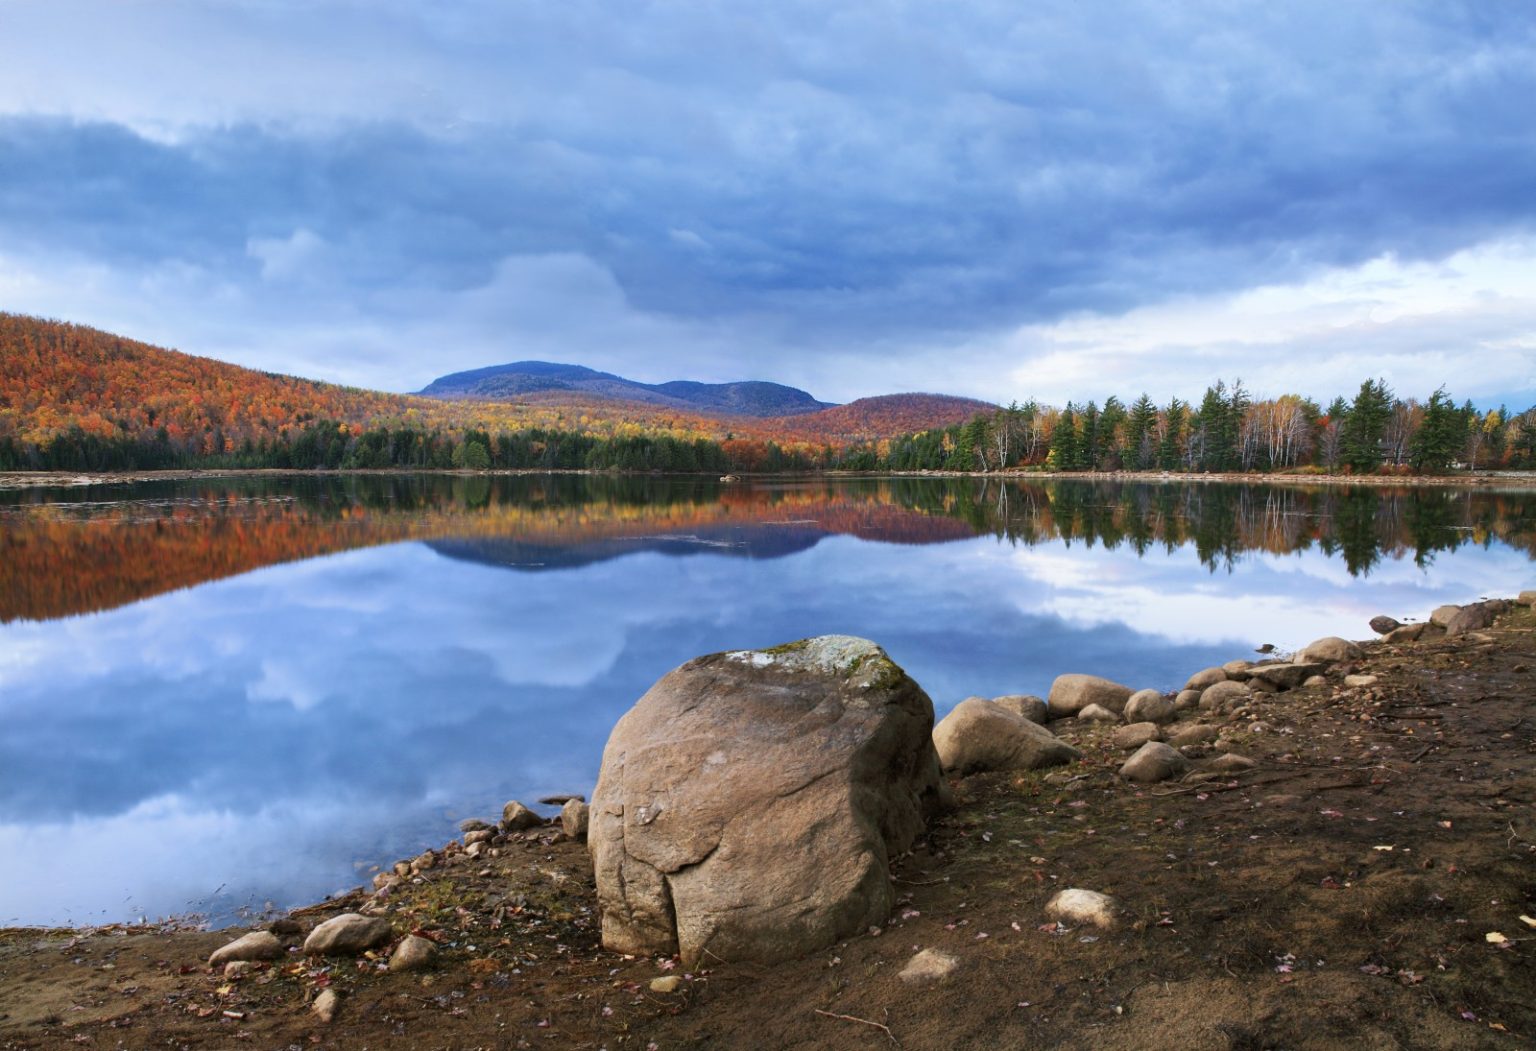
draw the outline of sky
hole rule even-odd
[[[1521,3],[1399,2],[909,2],[898,0],[531,2],[9,0],[0,6],[0,309],[71,320],[240,364],[386,390],[413,390],[448,372],[523,358],[573,362],[648,381],[766,379],[800,386],[829,401],[909,389],[1057,404],[1109,395],[1196,398],[1213,380],[1239,378],[1259,397],[1294,391],[1327,400],[1375,376],[1420,399],[1439,386],[1484,405],[1536,403],[1536,8]]]

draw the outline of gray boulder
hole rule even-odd
[[[1320,663],[1278,663],[1255,666],[1251,671],[1250,686],[1255,680],[1270,684],[1280,690],[1290,690],[1299,686],[1312,676],[1324,672],[1324,665]]]
[[[1497,607],[1492,603],[1475,603],[1461,608],[1445,625],[1446,636],[1453,636],[1490,627],[1494,623]]]
[[[1224,663],[1222,669],[1228,678],[1234,681],[1245,681],[1249,677],[1250,661],[1238,659]]]
[[[1430,615],[1429,622],[1442,628],[1449,624],[1450,620],[1462,609],[1460,605],[1448,604],[1437,607]]]
[[[1169,745],[1161,742],[1150,741],[1137,750],[1120,768],[1119,775],[1125,779],[1141,783],[1151,783],[1164,780],[1185,772],[1189,765],[1188,760],[1179,752]]]
[[[412,934],[401,940],[392,953],[388,962],[388,969],[393,972],[416,970],[432,965],[437,953],[436,945],[429,939]]]
[[[992,703],[1004,709],[1022,717],[1033,723],[1044,725],[1049,719],[1049,708],[1045,699],[1032,695],[1004,695],[994,699]]]
[[[1177,712],[1182,712],[1197,708],[1201,691],[1193,689],[1185,689],[1178,694],[1174,701],[1174,707]]]
[[[1221,711],[1224,706],[1236,704],[1246,700],[1251,696],[1252,692],[1246,683],[1229,681],[1208,686],[1201,694],[1199,705],[1200,711]]]
[[[1339,637],[1326,637],[1315,641],[1296,654],[1295,659],[1298,663],[1330,663],[1358,659],[1365,654],[1358,644]]]
[[[616,725],[605,748],[589,826],[604,947],[622,953],[679,954],[690,966],[705,956],[764,963],[801,956],[885,921],[895,900],[888,860],[911,845],[939,804],[939,762],[931,740],[933,713],[928,695],[873,642],[846,636],[825,636],[767,650],[720,653],[694,659],[660,679]]]
[[[1130,687],[1097,676],[1082,674],[1063,674],[1055,679],[1049,692],[1048,705],[1053,717],[1077,714],[1090,705],[1097,705],[1118,714],[1122,711],[1126,702],[1133,693]]]
[[[520,802],[514,800],[505,804],[501,824],[502,831],[520,831],[535,827],[543,823],[543,819],[535,812]]]
[[[1185,686],[1185,690],[1202,690],[1210,685],[1227,680],[1228,676],[1225,670],[1220,667],[1210,667],[1191,675]]]
[[[584,840],[588,832],[590,810],[588,805],[580,799],[573,798],[566,801],[561,810],[561,822],[564,833],[573,840]]]
[[[1078,758],[1080,753],[1043,727],[997,704],[977,698],[964,700],[935,727],[932,738],[944,773],[963,775],[975,772],[998,770],[1031,770],[1064,764]]]
[[[1172,721],[1176,715],[1174,701],[1166,697],[1157,690],[1148,689],[1136,692],[1127,702],[1123,712],[1125,720],[1129,723],[1147,722],[1161,723]]]
[[[281,941],[272,933],[265,931],[257,931],[245,935],[213,952],[209,959],[209,966],[216,968],[231,962],[258,961],[276,960],[285,954],[285,949]]]
[[[1429,625],[1422,623],[1414,623],[1401,626],[1387,633],[1382,640],[1387,643],[1417,642],[1426,632]]]
[[[1379,615],[1372,618],[1369,622],[1369,627],[1379,635],[1386,635],[1402,627],[1402,623],[1391,617],[1383,615]]]
[[[387,943],[392,937],[392,929],[387,920],[377,917],[366,917],[356,913],[345,913],[319,924],[304,941],[303,951],[309,955],[356,955]]]
[[[1162,740],[1162,731],[1158,723],[1149,721],[1134,723],[1118,728],[1113,735],[1113,741],[1116,747],[1127,751],[1137,749],[1150,741]]]
[[[1169,738],[1168,743],[1171,747],[1179,748],[1204,744],[1214,741],[1221,734],[1217,726],[1206,724],[1198,724],[1187,728]]]

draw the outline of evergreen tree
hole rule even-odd
[[[1181,463],[1184,434],[1188,406],[1175,397],[1171,399],[1166,411],[1166,429],[1158,446],[1157,463],[1160,469],[1170,471],[1178,469]]]
[[[1383,461],[1381,442],[1392,411],[1393,394],[1383,380],[1365,380],[1350,407],[1341,432],[1341,459],[1357,473],[1373,472]]]
[[[1157,421],[1157,408],[1145,391],[1133,404],[1128,415],[1125,431],[1125,466],[1135,470],[1144,470],[1151,466],[1153,451],[1152,440]]]
[[[1058,417],[1052,436],[1050,458],[1052,466],[1058,471],[1072,471],[1080,469],[1081,449],[1077,429],[1076,410],[1070,401]]]
[[[1444,471],[1455,458],[1463,443],[1463,419],[1446,393],[1443,386],[1434,392],[1426,406],[1422,423],[1410,443],[1410,465],[1417,472]]]

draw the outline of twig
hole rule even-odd
[[[1160,798],[1177,795],[1202,792],[1209,793],[1257,787],[1308,776],[1310,771],[1298,771],[1264,779],[1243,783],[1233,782],[1213,785],[1207,781],[1188,787],[1161,792],[1149,792],[1148,795]]]
[[[1435,748],[1434,744],[1430,744],[1425,746],[1408,760],[1409,763],[1416,763]]]
[[[854,1016],[830,1012],[819,1009],[814,1009],[816,1014],[835,1019],[858,1023],[877,1028],[883,1031],[899,1049],[901,1045],[888,1026],[878,1022]]]

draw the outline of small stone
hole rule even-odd
[[[304,944],[304,953],[311,955],[355,955],[387,943],[392,937],[391,925],[382,918],[362,916],[356,913],[345,913],[319,924],[310,934]]]
[[[682,977],[674,975],[669,975],[652,979],[649,985],[651,991],[664,994],[670,994],[676,992],[682,984]]]
[[[413,860],[410,864],[411,870],[417,873],[434,868],[438,862],[438,857],[434,851],[429,850],[424,852]]]
[[[479,858],[490,850],[488,842],[484,841],[476,841],[466,848],[465,853],[468,857],[475,858]]]
[[[1303,682],[1303,686],[1308,688],[1323,687],[1328,686],[1328,681],[1324,675],[1313,675]]]
[[[580,799],[572,798],[563,805],[561,812],[562,830],[572,840],[581,841],[585,840],[588,828],[590,811],[588,805]]]
[[[320,1022],[328,1025],[334,1020],[340,1005],[340,1000],[334,989],[326,988],[317,995],[310,1008]]]
[[[585,796],[580,794],[565,793],[545,796],[538,800],[541,804],[555,806],[562,806],[571,800],[586,801]]]
[[[1176,696],[1174,703],[1175,710],[1181,712],[1197,708],[1200,697],[1200,691],[1195,689],[1185,689]]]
[[[1274,694],[1282,691],[1282,687],[1269,680],[1261,678],[1255,673],[1246,684],[1253,693],[1266,694]]]
[[[1369,627],[1379,635],[1386,635],[1402,627],[1402,623],[1391,617],[1383,615],[1379,615],[1372,618],[1369,622]]]
[[[278,959],[284,955],[285,949],[277,937],[268,931],[258,931],[249,933],[229,943],[212,953],[208,962],[211,967],[220,967],[231,961],[257,961]]]
[[[396,875],[405,878],[413,875],[411,862],[401,860],[395,863],[393,869]]]
[[[288,917],[284,917],[273,921],[267,928],[274,934],[280,937],[296,937],[302,935],[304,931],[303,927],[298,921]]]
[[[523,804],[514,800],[507,803],[504,808],[501,828],[505,831],[522,831],[544,823],[541,817]]]
[[[391,955],[388,965],[390,971],[405,971],[421,969],[430,965],[433,961],[437,952],[435,944],[431,940],[415,935],[407,935],[397,946]]]
[[[466,848],[470,847],[477,843],[488,842],[493,839],[497,833],[493,828],[488,827],[483,829],[474,830],[464,835],[464,844]]]
[[[1252,692],[1246,683],[1230,681],[1212,685],[1202,692],[1198,707],[1203,711],[1220,711],[1224,706],[1238,704],[1250,697]]]
[[[1415,623],[1401,626],[1388,633],[1382,638],[1385,643],[1401,643],[1418,641],[1425,633],[1428,625],[1421,623]]]
[[[1049,718],[1049,709],[1046,701],[1042,698],[1032,695],[1004,695],[993,699],[993,703],[1036,724],[1045,724]]]
[[[1151,783],[1165,780],[1185,771],[1188,767],[1188,760],[1179,752],[1163,742],[1149,741],[1131,756],[1120,768],[1119,775],[1123,778],[1141,783]]]
[[[470,818],[464,820],[459,823],[458,828],[460,832],[466,834],[466,842],[468,842],[468,835],[477,832],[489,830],[494,830],[494,826],[478,818]]]
[[[1234,773],[1252,769],[1258,764],[1252,758],[1232,753],[1226,753],[1210,760],[1206,765],[1206,769],[1223,773]]]
[[[900,980],[906,982],[933,981],[945,978],[957,969],[958,961],[956,957],[933,949],[926,949],[915,954],[897,975]]]
[[[1078,888],[1070,888],[1057,892],[1046,905],[1046,914],[1056,920],[1071,923],[1085,923],[1107,930],[1115,927],[1117,905],[1114,899],[1102,893]]]
[[[1300,685],[1310,676],[1321,673],[1324,669],[1323,664],[1292,662],[1261,665],[1254,668],[1248,685],[1257,688],[1258,683],[1267,683],[1281,690],[1290,690]]]
[[[1081,721],[1093,723],[1121,723],[1121,717],[1111,710],[1097,704],[1089,704],[1077,712],[1077,718]]]
[[[1113,739],[1115,746],[1123,750],[1136,750],[1150,741],[1161,740],[1161,729],[1157,723],[1148,721],[1135,723],[1118,728],[1115,732]]]
[[[228,979],[238,979],[251,971],[254,966],[253,962],[246,960],[232,960],[224,965],[224,977]]]
[[[1365,687],[1374,685],[1379,681],[1379,677],[1372,674],[1353,674],[1344,676],[1344,685],[1347,687]]]

